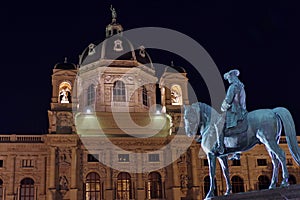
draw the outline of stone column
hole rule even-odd
[[[52,147],[51,145],[50,150],[50,155],[49,172],[49,188],[48,188],[50,192],[49,191],[49,195],[47,195],[47,199],[50,200],[56,199],[56,189],[55,185],[56,167],[56,147]]]
[[[114,191],[112,181],[112,169],[109,167],[107,167],[106,176],[105,187],[104,189],[105,199],[114,199],[114,193],[113,193]],[[105,156],[106,162],[107,163],[111,164],[111,150],[107,150],[104,152],[106,152]]]
[[[192,178],[191,176],[192,182],[192,193],[193,199],[201,199],[200,192],[199,175],[198,177],[197,169],[198,151],[198,150],[195,146],[191,146],[190,148],[191,156],[191,160]]]
[[[12,171],[12,176],[10,176],[9,180],[9,184],[7,188],[8,188],[7,193],[7,200],[13,200],[17,197],[14,196],[16,195],[15,192],[15,177],[16,173],[15,175],[16,161],[16,155],[12,155],[7,157],[12,161],[9,164],[8,162],[7,168],[12,170],[11,173]]]
[[[179,174],[177,159],[175,161],[176,154],[177,156],[177,149],[174,147],[172,150],[172,157],[174,161],[172,164],[172,176],[173,182],[171,186],[172,190],[172,195],[171,199],[176,199],[181,197],[180,185]]]
[[[141,173],[142,171],[143,164],[142,153],[140,149],[137,155],[137,163],[138,171],[141,172],[137,174],[137,193],[135,198],[138,199],[145,199],[144,182],[143,177],[143,173]]]
[[[71,183],[70,188],[71,186],[70,196],[72,200],[77,200],[77,190],[78,192],[77,183],[77,147],[72,147],[72,153],[71,170]]]

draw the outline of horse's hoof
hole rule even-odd
[[[281,183],[280,187],[283,188],[287,187],[291,184],[287,183]]]
[[[275,184],[271,184],[268,189],[275,189],[276,187],[276,182]]]

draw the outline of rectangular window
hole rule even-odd
[[[99,162],[99,155],[97,154],[88,154],[87,157],[87,161],[90,162]]]
[[[118,161],[121,162],[129,162],[129,154],[118,154]]]
[[[26,167],[24,168],[29,167],[33,167],[34,161],[31,159],[23,159],[22,162],[22,167]]]
[[[294,165],[293,164],[292,158],[287,158],[287,160],[286,165],[290,166]]]
[[[4,167],[3,166],[3,160],[0,160],[0,168]]]
[[[267,166],[267,159],[257,159],[257,165],[260,166]]]
[[[159,154],[149,154],[148,157],[148,161],[151,162],[159,162],[160,161],[159,156]]]
[[[203,159],[203,166],[209,166],[208,159]]]
[[[232,160],[232,166],[241,166],[241,164],[240,160]]]

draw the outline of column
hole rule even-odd
[[[107,199],[114,199],[114,191],[112,181],[112,169],[110,167],[106,167],[106,180],[104,186],[105,186],[104,191],[104,196],[105,194],[104,198]],[[105,152],[105,156],[106,162],[107,163],[111,164],[111,152],[110,154],[111,150],[109,149],[105,151],[103,152]]]
[[[175,158],[177,154],[177,150],[174,146],[171,152],[172,152],[172,157],[174,161],[172,164],[172,174],[173,182],[171,186],[172,194],[171,199],[179,199],[181,196],[180,183],[179,176],[179,172],[178,168],[177,159],[175,161]]]
[[[56,161],[56,147],[52,147],[51,145],[50,150],[50,155],[49,172],[49,186],[48,191],[49,189],[49,194],[47,195],[47,199],[50,200],[52,200],[56,198],[56,189],[55,185]]]
[[[191,162],[192,178],[191,176],[192,182],[192,193],[193,199],[201,199],[200,194],[201,194],[200,192],[199,177],[197,171],[197,164],[198,154],[198,150],[195,146],[191,146],[190,148],[191,156]]]
[[[71,158],[72,156],[71,165],[71,184],[70,197],[72,200],[76,200],[78,198],[77,195],[78,190],[77,185],[77,147],[75,146],[76,147],[72,147],[72,154]]]
[[[141,149],[138,149],[137,154],[137,161],[138,171],[139,173],[137,175],[137,190],[136,197],[134,198],[139,199],[145,199],[145,193],[144,188],[145,190],[143,176],[142,170],[143,164],[142,152]]]
[[[72,155],[71,170],[71,189],[77,188],[77,147],[73,147],[72,150]]]

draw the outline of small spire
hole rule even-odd
[[[65,57],[64,63],[67,63],[67,57]]]

